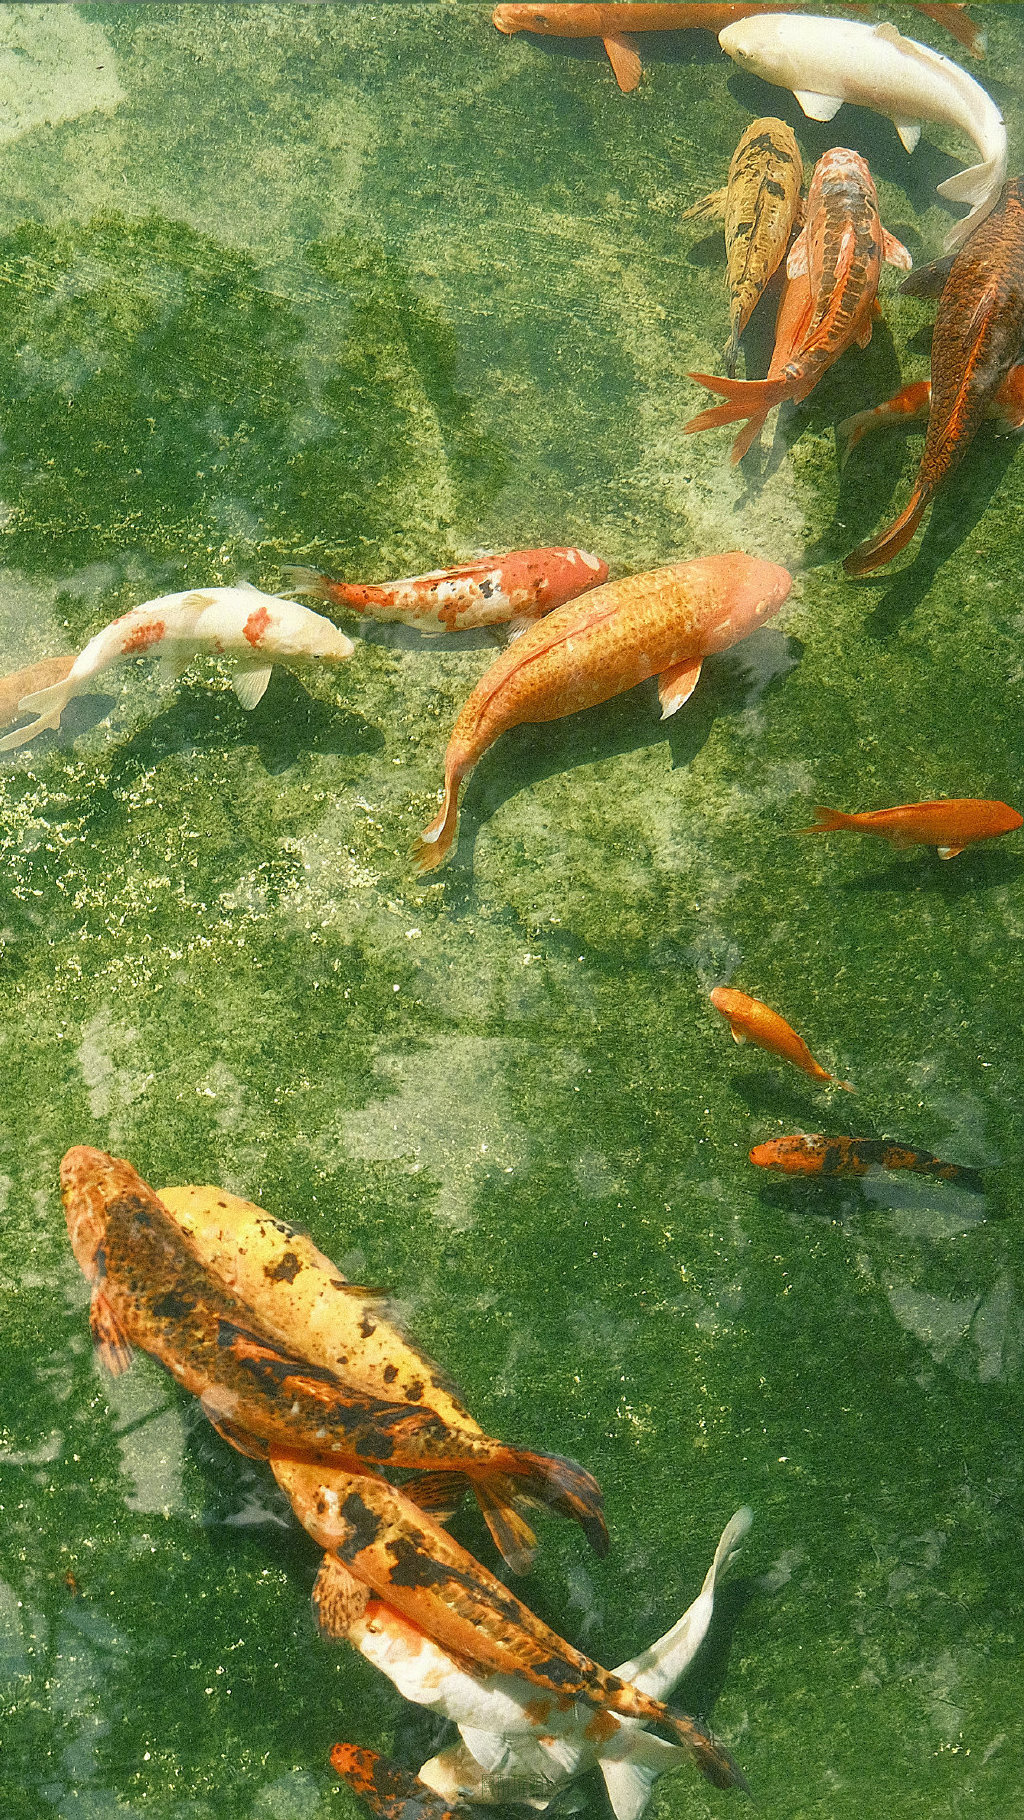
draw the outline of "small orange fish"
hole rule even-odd
[[[927,1152],[915,1150],[893,1141],[797,1134],[769,1141],[753,1148],[749,1154],[751,1163],[770,1170],[792,1175],[811,1175],[828,1179],[864,1177],[873,1167],[892,1171],[909,1171],[933,1178],[952,1182],[978,1193],[984,1187],[980,1172],[968,1167],[946,1163]]]
[[[423,833],[413,852],[421,872],[438,867],[455,838],[459,785],[487,749],[507,730],[519,724],[551,721],[599,704],[657,674],[664,720],[684,704],[696,686],[705,656],[730,648],[778,610],[789,594],[792,576],[775,563],[733,552],[678,563],[606,584],[535,623],[489,667],[459,713],[446,751],[444,796],[440,813]]]
[[[803,1040],[780,1015],[764,1003],[736,989],[717,986],[710,994],[710,1002],[729,1022],[734,1040],[740,1044],[749,1041],[792,1064],[814,1079],[831,1083],[847,1091],[855,1091],[850,1083],[838,1080],[817,1063]]]
[[[348,1577],[363,1581],[382,1599],[455,1657],[490,1671],[520,1675],[569,1701],[579,1699],[594,1707],[664,1726],[682,1744],[703,1774],[719,1788],[742,1784],[742,1776],[726,1752],[688,1715],[669,1713],[663,1703],[601,1667],[558,1636],[451,1537],[444,1528],[384,1481],[369,1474],[352,1474],[271,1451],[270,1463],[302,1526],[328,1555],[320,1574],[328,1581],[340,1566],[341,1635],[351,1624],[352,1600]],[[314,1594],[318,1617],[331,1619],[332,1601],[320,1591]]]
[[[929,18],[942,26],[962,44],[966,47],[971,55],[978,59],[984,58],[986,47],[985,34],[980,30],[971,17],[966,4],[926,4],[921,0],[911,0],[917,9]]]
[[[7,726],[20,717],[19,705],[23,696],[50,688],[64,681],[75,662],[76,654],[72,653],[41,661],[0,679],[0,727]]]
[[[800,345],[777,376],[761,380],[735,380],[694,372],[688,376],[726,399],[727,407],[718,407],[715,424],[763,415],[780,403],[802,401],[845,350],[854,343],[865,348],[871,339],[882,262],[886,261],[910,269],[911,255],[881,224],[874,182],[864,159],[854,151],[838,147],[826,152],[815,167],[805,208],[805,225],[795,241],[787,259],[787,275],[794,279],[807,272],[814,304]],[[708,426],[707,412],[683,426],[686,435]]]
[[[621,91],[630,92],[636,88],[643,73],[640,55],[628,34],[634,31],[704,29],[717,34],[725,26],[743,18],[760,13],[787,10],[781,6],[729,4],[501,4],[496,6],[491,20],[498,30],[508,35],[525,30],[540,34],[578,38],[600,36]]]
[[[608,564],[582,549],[557,547],[510,551],[419,576],[378,584],[343,583],[309,569],[289,568],[294,591],[313,594],[334,605],[346,607],[382,622],[399,621],[431,633],[475,629],[509,622],[513,636],[538,618],[608,579]]]
[[[868,434],[879,428],[894,424],[906,426],[923,419],[927,421],[931,406],[931,380],[921,380],[909,383],[882,404],[855,414],[837,425],[836,435],[843,465],[854,447]],[[988,405],[986,415],[1010,431],[1024,430],[1024,362],[1012,367]]]
[[[1024,823],[1024,818],[1005,802],[980,799],[941,799],[875,811],[846,813],[821,806],[814,808],[819,821],[797,833],[848,831],[881,836],[899,848],[919,844],[936,846],[941,859],[956,857],[967,845],[995,838],[1014,831]]]
[[[452,1804],[436,1793],[411,1772],[403,1770],[375,1751],[339,1741],[331,1749],[330,1760],[333,1768],[382,1820],[457,1820],[470,1812],[463,1803]]]

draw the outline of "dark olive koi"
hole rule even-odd
[[[973,1192],[983,1191],[982,1174],[974,1168],[944,1162],[927,1152],[913,1149],[891,1140],[795,1134],[761,1144],[750,1151],[750,1161],[760,1167],[787,1174],[819,1177],[823,1179],[862,1177],[875,1167],[892,1171],[907,1171],[956,1184]]]

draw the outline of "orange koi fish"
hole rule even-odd
[[[75,662],[75,654],[71,653],[43,660],[0,679],[0,727],[8,725],[19,717],[19,704],[23,697],[36,691],[48,689],[64,681]]]
[[[246,1305],[211,1278],[186,1235],[129,1163],[81,1146],[68,1152],[61,1165],[62,1191],[73,1251],[93,1291],[90,1320],[101,1357],[115,1375],[127,1367],[135,1344],[157,1359],[200,1403],[212,1426],[241,1451],[262,1459],[272,1445],[365,1468],[367,1462],[398,1468],[494,1471],[517,1480],[526,1491],[578,1518],[598,1552],[607,1547],[600,1491],[592,1477],[570,1461],[505,1447],[484,1435],[453,1431],[432,1409],[413,1402],[388,1402],[349,1387],[328,1369],[277,1346]]]
[[[289,568],[295,591],[313,594],[334,605],[346,607],[383,622],[400,621],[430,633],[452,632],[510,623],[513,636],[538,618],[608,579],[608,564],[581,549],[557,547],[511,551],[418,576],[379,584],[342,583],[309,569]]]
[[[729,1022],[734,1041],[740,1044],[748,1041],[793,1064],[815,1080],[831,1083],[847,1091],[855,1091],[850,1083],[838,1080],[817,1063],[803,1040],[780,1015],[764,1003],[736,989],[717,986],[710,994],[710,1002]]]
[[[603,702],[657,674],[663,719],[676,712],[694,691],[705,656],[730,648],[778,610],[790,592],[791,575],[777,564],[734,552],[683,562],[607,584],[548,615],[528,630],[489,667],[459,713],[446,752],[444,795],[441,810],[418,841],[414,855],[421,872],[437,867],[451,846],[456,828],[458,792],[462,780],[500,735],[515,725],[555,720]]]
[[[484,1434],[437,1365],[395,1326],[382,1293],[352,1285],[308,1237],[253,1204],[216,1187],[192,1185],[159,1189],[159,1199],[194,1249],[204,1269],[249,1309],[263,1331],[286,1350],[328,1370],[344,1385],[387,1402],[403,1402],[432,1410],[454,1436],[461,1436],[470,1449],[502,1447]],[[537,1542],[522,1510],[529,1499],[513,1479],[487,1468],[472,1477],[473,1488],[498,1549],[516,1572],[528,1571]],[[586,1513],[590,1536],[600,1548],[607,1542],[592,1503]]]
[[[578,38],[600,36],[621,91],[630,92],[636,88],[643,73],[640,55],[628,34],[634,31],[704,29],[716,34],[728,24],[752,15],[788,9],[764,5],[697,4],[685,5],[663,4],[501,4],[495,7],[491,22],[507,36],[526,29],[539,34]]]
[[[664,1704],[601,1667],[560,1638],[452,1538],[444,1528],[380,1478],[343,1471],[272,1451],[269,1459],[276,1478],[291,1501],[299,1521],[328,1557],[314,1596],[322,1627],[331,1628],[331,1580],[340,1577],[341,1635],[350,1629],[354,1614],[349,1577],[362,1581],[389,1605],[455,1657],[488,1671],[520,1675],[567,1700],[580,1699],[597,1708],[663,1725],[673,1733],[705,1776],[720,1788],[742,1784],[741,1774],[726,1753],[691,1717],[669,1713]]]
[[[908,427],[915,421],[927,420],[931,406],[931,383],[929,379],[909,383],[880,405],[855,414],[838,425],[836,434],[843,466],[854,447],[868,434],[879,428],[895,424]],[[986,416],[1011,431],[1024,430],[1024,362],[1012,367],[988,405]]]
[[[920,0],[913,0],[916,9],[943,27],[977,59],[984,59],[986,47],[986,37],[971,18],[966,4],[925,4]]]
[[[794,278],[786,276],[777,314],[775,344],[767,377],[769,382],[782,376],[806,335],[814,307],[809,274],[804,270]],[[730,458],[733,465],[740,461],[760,434],[770,413],[770,406],[751,415],[735,439]],[[730,403],[710,408],[684,426],[686,434],[736,421],[734,408]]]
[[[915,1150],[893,1141],[797,1134],[766,1142],[749,1151],[750,1161],[757,1166],[785,1174],[815,1176],[828,1179],[864,1177],[873,1167],[892,1171],[909,1171],[929,1177],[955,1183],[974,1192],[982,1192],[983,1184],[981,1173],[976,1169],[944,1162],[927,1152]]]
[[[331,1749],[330,1760],[335,1771],[367,1804],[373,1813],[387,1820],[458,1820],[470,1810],[459,1801],[454,1804],[437,1794],[411,1772],[405,1771],[373,1750],[340,1741]]]
[[[690,377],[728,400],[729,414],[719,406],[716,424],[762,415],[784,401],[802,401],[851,343],[865,348],[871,338],[882,260],[910,269],[911,254],[881,226],[875,187],[866,162],[855,152],[838,147],[826,152],[815,167],[805,210],[805,225],[790,251],[786,270],[790,279],[808,273],[813,303],[802,344],[777,377],[757,381],[726,379],[695,372]],[[708,426],[704,413],[683,427],[686,435]]]
[[[819,821],[797,833],[817,833],[848,831],[881,836],[898,848],[919,844],[936,845],[940,858],[945,860],[956,856],[971,844],[996,838],[1022,827],[1024,819],[1015,809],[1000,801],[977,799],[941,799],[868,812],[846,813],[820,806],[814,809]]]
[[[918,477],[906,508],[886,531],[862,543],[845,560],[844,567],[850,575],[861,575],[886,564],[909,543],[938,487],[957,469],[1018,357],[1024,337],[1024,178],[1004,184],[997,203],[953,259],[941,291],[931,349],[931,408]],[[941,281],[943,262],[934,271],[934,282]]]

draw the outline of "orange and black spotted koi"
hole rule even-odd
[[[891,1140],[797,1134],[769,1141],[752,1149],[749,1154],[751,1162],[760,1167],[790,1175],[814,1176],[823,1179],[864,1177],[874,1167],[895,1171],[907,1171],[956,1184],[973,1192],[983,1191],[982,1174],[974,1168],[944,1162],[930,1153],[913,1149]]]
[[[470,1810],[460,1802],[454,1805],[431,1789],[411,1772],[403,1770],[391,1761],[373,1750],[340,1741],[331,1750],[330,1761],[337,1774],[365,1801],[373,1813],[387,1820],[458,1820]]]
[[[813,302],[802,341],[777,378],[739,381],[695,372],[689,376],[726,399],[729,412],[722,406],[715,414],[716,424],[758,416],[787,400],[802,401],[845,350],[853,343],[865,348],[871,338],[882,261],[910,269],[910,253],[881,225],[875,186],[866,162],[857,152],[838,147],[826,152],[815,167],[805,210],[805,225],[788,255],[787,274],[792,279],[808,273]],[[686,434],[707,426],[705,413],[686,426]]]
[[[845,560],[844,567],[851,576],[863,574],[887,564],[909,543],[936,491],[960,464],[1019,355],[1024,334],[1024,178],[1007,182],[994,209],[977,227],[952,262],[941,291],[932,342],[930,414],[917,482],[905,509],[886,531],[861,544]]]

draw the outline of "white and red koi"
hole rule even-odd
[[[608,566],[603,560],[578,548],[555,547],[509,551],[418,576],[377,584],[345,583],[308,569],[291,568],[286,571],[296,592],[313,594],[332,605],[344,607],[382,622],[399,621],[428,633],[452,632],[510,624],[513,635],[550,611],[607,580]]]
[[[102,674],[131,657],[146,655],[159,656],[162,678],[174,679],[200,654],[222,655],[234,660],[233,688],[243,708],[254,709],[266,690],[274,664],[302,665],[312,660],[336,664],[350,657],[355,645],[327,619],[292,601],[269,595],[243,584],[236,587],[194,590],[163,596],[133,609],[98,633],[75,659],[65,679],[21,698],[18,711],[36,713],[35,721],[0,740],[0,752],[21,746],[45,729],[57,729],[66,704]]]
[[[786,264],[789,279],[808,275],[812,305],[801,343],[778,375],[761,381],[733,380],[696,372],[689,376],[726,399],[728,406],[716,408],[715,424],[763,416],[779,403],[803,400],[851,343],[864,348],[870,341],[882,263],[887,261],[909,270],[912,258],[903,246],[881,226],[874,183],[864,158],[847,148],[832,148],[816,164],[807,201],[805,225],[793,245]],[[685,434],[709,426],[707,413],[685,425]]]

